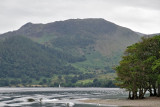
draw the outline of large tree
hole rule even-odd
[[[160,88],[160,75],[159,77],[160,72],[158,72],[160,69],[160,36],[154,36],[156,37],[146,38],[141,38],[143,39],[139,42],[131,46],[130,46],[126,49],[125,54],[120,62],[120,65],[116,67],[117,74],[118,76],[117,80],[121,81],[120,82],[118,85],[123,88],[126,88],[129,92],[129,98],[131,99],[144,98],[144,96],[147,90],[149,90],[150,94],[150,96],[156,96],[157,94],[157,86],[159,86],[159,90]],[[158,97],[160,94],[160,90],[158,92]],[[153,92],[151,91],[154,90]]]

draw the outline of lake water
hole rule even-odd
[[[79,101],[79,100],[92,99],[118,99],[127,98],[127,94],[128,95],[126,91],[118,88],[8,88],[2,87],[4,88],[0,88],[0,106],[4,106],[11,107],[9,106],[16,107],[58,107],[106,107],[104,106],[110,107],[109,105],[99,106],[95,104],[85,104]],[[28,101],[28,99],[33,99],[36,101],[30,102]]]

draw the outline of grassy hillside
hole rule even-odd
[[[131,30],[117,25],[113,23],[107,21],[103,19],[69,19],[71,20],[52,22],[54,23],[42,24],[36,24],[28,23],[23,26],[18,30],[0,35],[0,39],[2,40],[0,47],[2,61],[1,65],[2,69],[0,70],[1,76],[2,81],[8,81],[3,78],[10,78],[10,83],[13,77],[19,76],[20,80],[16,81],[21,81],[21,78],[26,77],[33,81],[25,84],[39,84],[43,85],[56,86],[60,83],[64,86],[94,86],[100,82],[104,81],[105,83],[98,86],[107,86],[108,84],[113,85],[108,81],[112,80],[116,76],[112,76],[113,78],[105,79],[110,73],[114,73],[113,66],[117,65],[125,48],[130,45],[140,40],[140,36],[135,32]],[[22,81],[18,84],[24,83]]]

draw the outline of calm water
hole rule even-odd
[[[79,101],[79,100],[86,99],[112,99],[127,98],[127,92],[121,89],[115,88],[0,88],[0,106],[4,106],[9,107],[9,106],[20,107],[20,106],[27,107],[67,107],[104,107],[107,105],[103,106],[100,106],[92,104],[84,104],[80,102]],[[28,102],[28,99],[33,99],[36,100],[32,102]],[[107,107],[110,107],[108,104]]]

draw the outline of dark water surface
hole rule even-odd
[[[79,102],[79,100],[92,99],[118,99],[127,98],[127,92],[121,89],[117,88],[8,88],[2,87],[4,88],[0,88],[0,106],[11,107],[9,106],[16,107],[58,107],[107,107],[105,106],[110,107],[109,105],[103,105],[89,104],[85,104],[81,102]],[[32,99],[36,101],[30,102],[28,100],[28,99]]]

